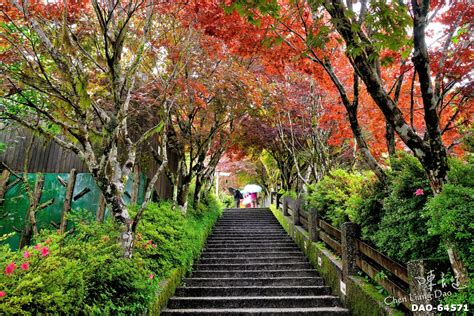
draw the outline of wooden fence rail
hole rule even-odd
[[[356,267],[378,283],[381,286],[393,297],[409,297],[409,288],[412,288],[407,267],[386,256],[358,238],[358,229],[357,225],[350,223],[352,225],[342,225],[341,230],[320,219],[315,209],[308,210],[302,210],[303,200],[295,200],[284,196],[281,210],[285,216],[291,216],[295,225],[299,225],[308,231],[312,241],[321,241],[327,245],[335,254],[342,258],[343,271],[350,274],[355,273],[350,267]],[[271,195],[271,203],[276,205],[279,210],[280,196],[274,192]],[[411,305],[409,301],[404,302],[400,302],[409,309]],[[381,277],[381,271],[386,272],[384,277]],[[353,227],[350,230],[345,227]],[[350,260],[354,262],[344,262]]]

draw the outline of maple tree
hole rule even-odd
[[[166,103],[169,107],[169,121],[167,133],[168,146],[177,156],[177,170],[167,169],[167,174],[174,188],[173,200],[186,211],[191,183],[195,182],[192,201],[193,205],[199,202],[203,193],[209,190],[217,164],[226,150],[233,128],[245,112],[248,105],[253,103],[255,99],[253,92],[254,78],[241,61],[226,55],[225,46],[194,28],[188,20],[178,15],[171,21],[167,35],[161,42],[168,53],[164,66],[167,77],[165,81],[155,80],[151,81],[142,89],[140,101],[150,103]],[[147,63],[150,70],[160,66],[155,63]],[[155,96],[161,96],[155,101]],[[155,111],[161,107],[154,107]]]
[[[229,11],[236,10],[257,26],[259,34],[270,34],[271,42],[287,44],[301,58],[315,62],[325,70],[335,85],[348,112],[353,132],[361,148],[366,148],[364,155],[371,168],[380,176],[383,171],[375,159],[370,158],[368,148],[358,138],[360,132],[356,125],[357,115],[353,110],[357,108],[358,100],[359,80],[364,83],[365,89],[373,102],[382,113],[386,123],[386,132],[389,152],[394,152],[394,132],[422,164],[435,194],[440,192],[447,176],[447,149],[451,147],[445,145],[443,138],[449,138],[454,146],[459,142],[459,136],[453,141],[453,134],[445,133],[457,124],[467,126],[470,121],[469,98],[472,88],[469,80],[472,64],[464,58],[456,60],[452,52],[469,54],[469,42],[465,35],[473,10],[463,1],[454,1],[440,18],[437,14],[446,4],[442,1],[432,3],[428,0],[419,2],[414,0],[408,3],[398,2],[362,1],[356,10],[352,1],[335,0],[331,1],[231,1],[226,3]],[[426,26],[433,20],[453,24],[446,29],[438,58],[431,59],[426,42]],[[352,69],[353,85],[351,102],[339,77],[335,76],[332,55],[344,54]],[[411,70],[416,73],[417,82],[413,74],[412,86],[408,93],[411,98],[409,113],[404,112],[400,103],[404,76]],[[463,283],[467,283],[467,273],[452,247],[448,245],[448,253],[456,275]],[[387,84],[387,69],[395,64],[402,65],[394,83]],[[422,126],[419,131],[415,129],[415,105],[418,101],[423,112],[419,116]],[[304,71],[314,71],[302,61]],[[413,22],[413,36],[407,32]],[[407,113],[410,118],[410,124],[406,121]],[[431,65],[435,59],[437,66]],[[419,97],[414,94],[417,89]]]
[[[136,161],[138,147],[163,128],[161,122],[140,135],[132,136],[128,125],[131,97],[137,86],[141,85],[138,69],[147,50],[147,42],[153,29],[152,18],[158,8],[150,2],[138,1],[74,1],[58,3],[29,2],[12,0],[10,4],[2,5],[1,65],[2,102],[0,106],[1,116],[43,135],[75,153],[84,161],[102,193],[115,220],[121,224],[121,242],[125,257],[131,257],[133,244],[132,220],[122,197],[129,177]]]

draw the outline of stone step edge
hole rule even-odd
[[[170,299],[177,300],[200,300],[207,301],[224,300],[228,301],[245,300],[295,300],[302,299],[306,300],[311,299],[338,299],[338,296],[330,295],[313,295],[309,296],[216,296],[196,297],[192,296],[186,297],[181,296],[179,297],[173,297]]]
[[[317,286],[319,285],[303,286],[292,285],[286,286],[281,286],[275,285],[277,286],[238,286],[234,287],[230,286],[226,287],[202,286],[188,286],[182,287],[180,288],[187,289],[237,289],[241,288],[242,289],[288,289],[286,288],[295,289],[299,289],[303,288],[308,289],[313,289],[328,288],[330,287],[325,285]]]
[[[194,277],[188,278],[184,278],[185,281],[194,280],[303,280],[312,279],[310,280],[316,279],[320,280],[323,278],[319,276],[305,276],[303,277],[247,277],[249,278],[241,277],[232,277],[210,278]]]
[[[273,314],[278,313],[283,315],[293,313],[297,313],[299,312],[304,313],[333,312],[346,313],[350,312],[346,309],[341,307],[309,307],[305,308],[243,308],[223,309],[219,308],[213,309],[212,308],[206,309],[170,309],[166,308],[162,310],[162,313],[214,313],[218,315],[225,315],[231,313],[235,313],[239,314],[244,313],[254,314],[269,313]]]
[[[213,264],[203,263],[197,263],[196,266],[198,266],[202,268],[207,267],[227,266],[231,267],[242,266],[258,266],[279,265],[302,265],[304,264],[310,266],[310,262],[289,262],[287,263],[234,263],[236,264],[230,263],[217,263]]]
[[[201,272],[208,273],[241,273],[239,272],[246,273],[250,273],[254,272],[259,273],[263,272],[267,273],[272,272],[270,273],[275,273],[296,272],[314,272],[316,273],[317,271],[313,269],[287,269],[283,270],[234,270],[197,270],[192,272],[198,272],[203,273]]]
[[[233,257],[228,257],[230,258],[224,257],[218,257],[202,258],[200,259],[211,260],[241,260],[245,259],[254,260],[261,260],[262,258],[260,257],[248,257],[246,256],[242,258],[241,259]],[[282,259],[294,260],[295,259],[305,260],[306,263],[307,261],[306,257],[300,256],[296,257],[266,257],[262,259],[268,260],[277,259],[279,260]]]
[[[235,314],[239,315],[246,314],[254,315],[269,314],[273,315],[277,314],[286,315],[294,313],[308,314],[311,313],[336,313],[345,314],[349,315],[349,310],[341,307],[296,307],[292,308],[237,308],[227,309],[219,308],[197,309],[170,309],[166,308],[161,311],[162,313],[177,314],[185,314],[187,313],[195,315],[196,314],[213,314],[220,315]]]

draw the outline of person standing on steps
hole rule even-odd
[[[243,196],[241,192],[237,189],[235,189],[234,192],[234,206],[235,208],[239,208],[240,206],[240,200],[243,199]]]
[[[257,194],[256,192],[252,192],[251,194],[250,192],[251,203],[251,207],[256,208],[257,206]]]

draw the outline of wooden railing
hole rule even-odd
[[[302,210],[303,201],[284,197],[282,202],[281,196],[275,193],[271,193],[271,203],[277,206],[282,211],[285,216],[291,216],[295,225],[301,226],[308,231],[311,241],[318,242],[322,242],[339,257],[341,257],[343,266],[349,267],[345,272],[350,271],[351,266],[357,267],[381,286],[392,296],[397,297],[408,297],[409,281],[407,267],[386,256],[358,238],[358,228],[356,224],[350,223],[345,223],[351,225],[342,225],[340,229],[331,225],[319,217],[316,210]],[[401,302],[405,307],[410,308],[410,302]],[[383,271],[385,276],[380,275]],[[351,226],[351,230],[346,228]],[[346,262],[351,260],[354,262]]]

